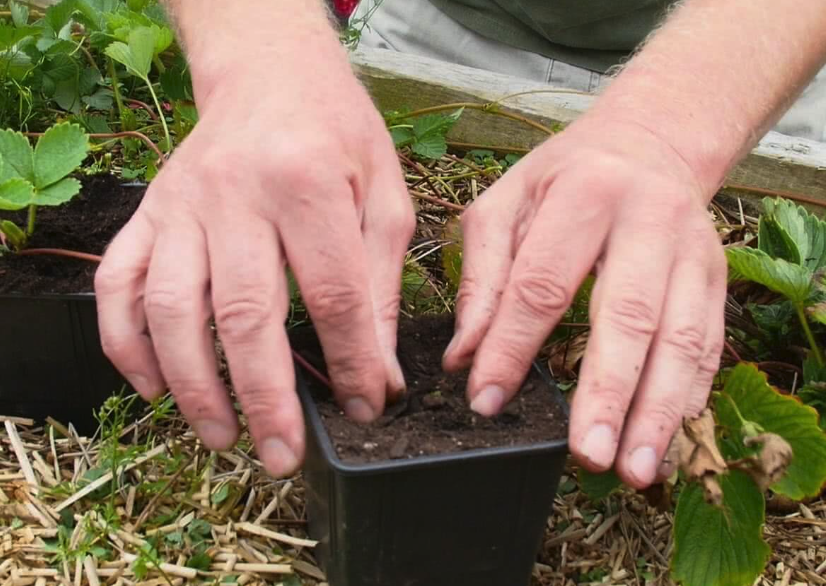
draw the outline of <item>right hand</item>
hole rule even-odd
[[[331,29],[328,35],[293,53],[262,48],[238,58],[214,84],[192,72],[201,120],[151,184],[138,210],[108,248],[95,280],[101,337],[105,353],[145,400],[156,398],[168,387],[186,418],[209,450],[227,450],[237,441],[239,426],[229,394],[219,378],[209,320],[213,315],[228,359],[233,385],[262,461],[271,474],[282,477],[295,471],[304,457],[304,428],[285,322],[290,302],[285,267],[292,269],[320,338],[337,400],[349,417],[365,423],[381,415],[387,398],[404,390],[404,379],[395,354],[401,268],[416,219],[389,134],[368,95],[351,72],[344,52]]]

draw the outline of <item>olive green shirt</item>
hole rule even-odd
[[[612,66],[618,64],[634,50],[662,20],[669,8],[677,0],[429,0],[440,10],[466,27],[488,38],[531,52],[587,69],[603,73]]]

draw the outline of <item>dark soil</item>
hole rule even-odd
[[[346,418],[331,397],[328,389],[305,371],[304,376],[316,401],[324,423],[340,458],[347,463],[363,463],[460,452],[475,449],[527,445],[562,439],[567,435],[567,418],[555,391],[532,369],[519,393],[499,416],[491,419],[484,418],[470,410],[465,395],[468,373],[446,374],[441,370],[441,357],[453,334],[453,316],[429,316],[402,320],[399,326],[398,355],[408,386],[407,398],[394,405],[388,406],[383,417],[369,425],[358,424]],[[318,369],[325,373],[320,345],[310,328],[291,331],[292,347]]]
[[[35,231],[28,248],[58,248],[100,255],[113,238],[135,212],[145,192],[145,187],[125,187],[118,178],[109,175],[80,178],[83,185],[81,192],[68,203],[57,207],[42,207],[38,209]],[[5,255],[0,258],[0,293],[40,294],[45,293],[92,293],[96,263],[57,256],[29,256]],[[27,211],[13,213],[0,211],[0,219],[14,220],[21,227],[26,226]]]

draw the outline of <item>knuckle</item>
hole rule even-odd
[[[683,416],[682,403],[679,401],[667,401],[659,402],[643,410],[645,420],[650,422],[654,429],[660,432],[665,433],[672,434],[679,424]]]
[[[347,323],[362,310],[365,304],[365,293],[359,290],[355,284],[345,283],[334,283],[330,282],[321,284],[309,289],[305,295],[305,300],[313,319],[329,326],[343,325]]]
[[[104,261],[99,267],[94,276],[94,288],[97,295],[105,296],[119,292],[129,285],[127,280],[120,270],[109,264]]]
[[[626,335],[652,337],[658,325],[658,316],[644,294],[641,293],[635,296],[624,297],[607,306],[605,312],[605,320],[622,333]]]
[[[712,380],[719,370],[723,346],[722,338],[720,341],[715,341],[712,346],[701,358],[698,367],[698,374],[704,380]]]
[[[260,422],[264,420],[276,419],[280,411],[285,408],[284,401],[278,401],[278,394],[275,390],[268,388],[254,386],[256,387],[243,387],[238,389],[238,396],[243,406],[243,410],[246,416],[252,421]]]
[[[149,320],[155,318],[162,319],[166,321],[173,320],[179,320],[186,314],[187,308],[191,306],[192,302],[192,296],[185,293],[183,290],[175,288],[159,288],[155,287],[146,290],[144,298],[144,307]]]
[[[705,339],[705,331],[701,327],[694,325],[679,328],[667,333],[663,336],[663,343],[676,352],[678,356],[688,362],[695,363],[699,361],[703,354]]]
[[[532,316],[546,318],[564,312],[570,304],[571,300],[570,288],[567,283],[567,279],[553,269],[530,269],[517,276],[513,282],[513,292],[516,302],[522,311]]]
[[[133,352],[134,344],[134,339],[130,337],[116,336],[111,335],[101,330],[100,340],[103,353],[108,358],[116,365],[120,363]]]
[[[262,292],[248,291],[246,295],[228,299],[217,304],[215,308],[215,322],[220,334],[230,342],[243,340],[258,333],[267,326],[273,317],[274,301],[274,296],[262,294]]]
[[[584,394],[587,393],[587,402],[594,405],[597,405],[602,412],[620,421],[624,418],[627,412],[631,393],[633,390],[630,386],[615,375],[605,375],[593,381],[583,388]]]
[[[213,413],[213,401],[209,400],[211,388],[209,384],[203,381],[181,378],[167,381],[168,385],[177,405],[185,412],[188,417],[192,417],[198,419],[202,418]]]

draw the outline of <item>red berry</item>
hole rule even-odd
[[[333,0],[334,9],[338,16],[345,18],[349,18],[355,10],[359,4],[359,0]]]

